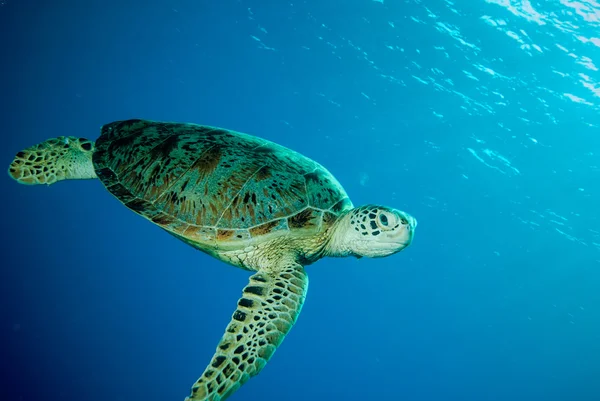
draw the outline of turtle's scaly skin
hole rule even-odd
[[[250,246],[258,246],[262,241],[282,235],[303,238],[324,233],[342,212],[352,208],[352,203],[338,181],[322,166],[298,153],[271,142],[248,135],[221,129],[191,124],[161,123],[139,120],[130,120],[105,125],[96,144],[93,160],[97,175],[111,193],[133,211],[147,218],[190,244],[227,262],[251,270],[260,268],[256,262],[247,261],[248,253],[242,251]],[[306,249],[304,257],[311,260],[320,249]]]
[[[17,153],[9,168],[9,173],[12,178],[23,184],[29,185],[52,184],[67,179],[94,179],[96,175],[91,161],[94,143],[84,138],[60,136],[62,137],[53,138]]]

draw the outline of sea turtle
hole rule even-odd
[[[180,123],[158,122],[137,119],[110,123],[103,126],[96,142],[72,136],[51,139],[17,153],[9,169],[10,176],[22,184],[49,184],[68,179],[98,179],[124,205],[188,244],[224,262],[253,272],[212,359],[201,376],[193,385],[188,400],[218,401],[226,399],[250,378],[260,372],[297,319],[306,295],[308,280],[304,267],[326,256],[384,257],[401,251],[411,243],[417,222],[413,217],[399,210],[379,205],[367,205],[355,208],[341,185],[322,165],[300,154],[272,142],[249,135],[213,127]]]

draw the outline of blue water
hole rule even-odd
[[[55,2],[0,0],[0,108],[2,115],[0,157],[6,168],[17,151],[53,136],[68,135],[96,138],[103,123],[130,118],[196,122],[252,133],[288,146],[324,164],[342,183],[356,204],[382,203],[407,211],[420,221],[413,244],[400,254],[384,259],[327,259],[309,267],[310,289],[299,321],[264,370],[232,396],[230,400],[378,400],[429,401],[600,400],[600,158],[600,4],[592,0],[540,2],[506,0],[436,1],[311,0],[295,2],[232,0],[117,1],[65,0]],[[48,187],[21,187],[4,175],[0,180],[3,241],[0,276],[0,401],[157,401],[182,400],[209,361],[249,274],[225,265],[185,245],[122,206],[97,180],[64,182]]]

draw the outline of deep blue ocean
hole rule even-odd
[[[419,223],[412,246],[397,255],[381,259],[325,259],[307,268],[311,286],[299,321],[261,374],[247,382],[230,400],[427,401],[600,401],[600,5],[597,1],[437,0],[258,1],[246,0],[103,0],[0,0],[0,112],[2,116],[0,158],[6,169],[17,151],[61,134],[96,139],[103,123],[130,118],[190,122],[230,128],[278,142],[322,163],[340,180],[356,205],[379,202],[415,215]],[[249,275],[195,250],[122,206],[97,180],[63,182],[50,186],[20,186],[4,174],[0,180],[3,243],[0,276],[0,401],[182,401],[211,358]]]

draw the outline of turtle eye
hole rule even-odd
[[[389,223],[388,220],[387,216],[384,214],[380,214],[379,216],[380,224],[383,226],[388,226]]]
[[[377,218],[377,224],[381,230],[388,230],[394,227],[395,223],[395,217],[393,214],[385,212],[380,212]]]

